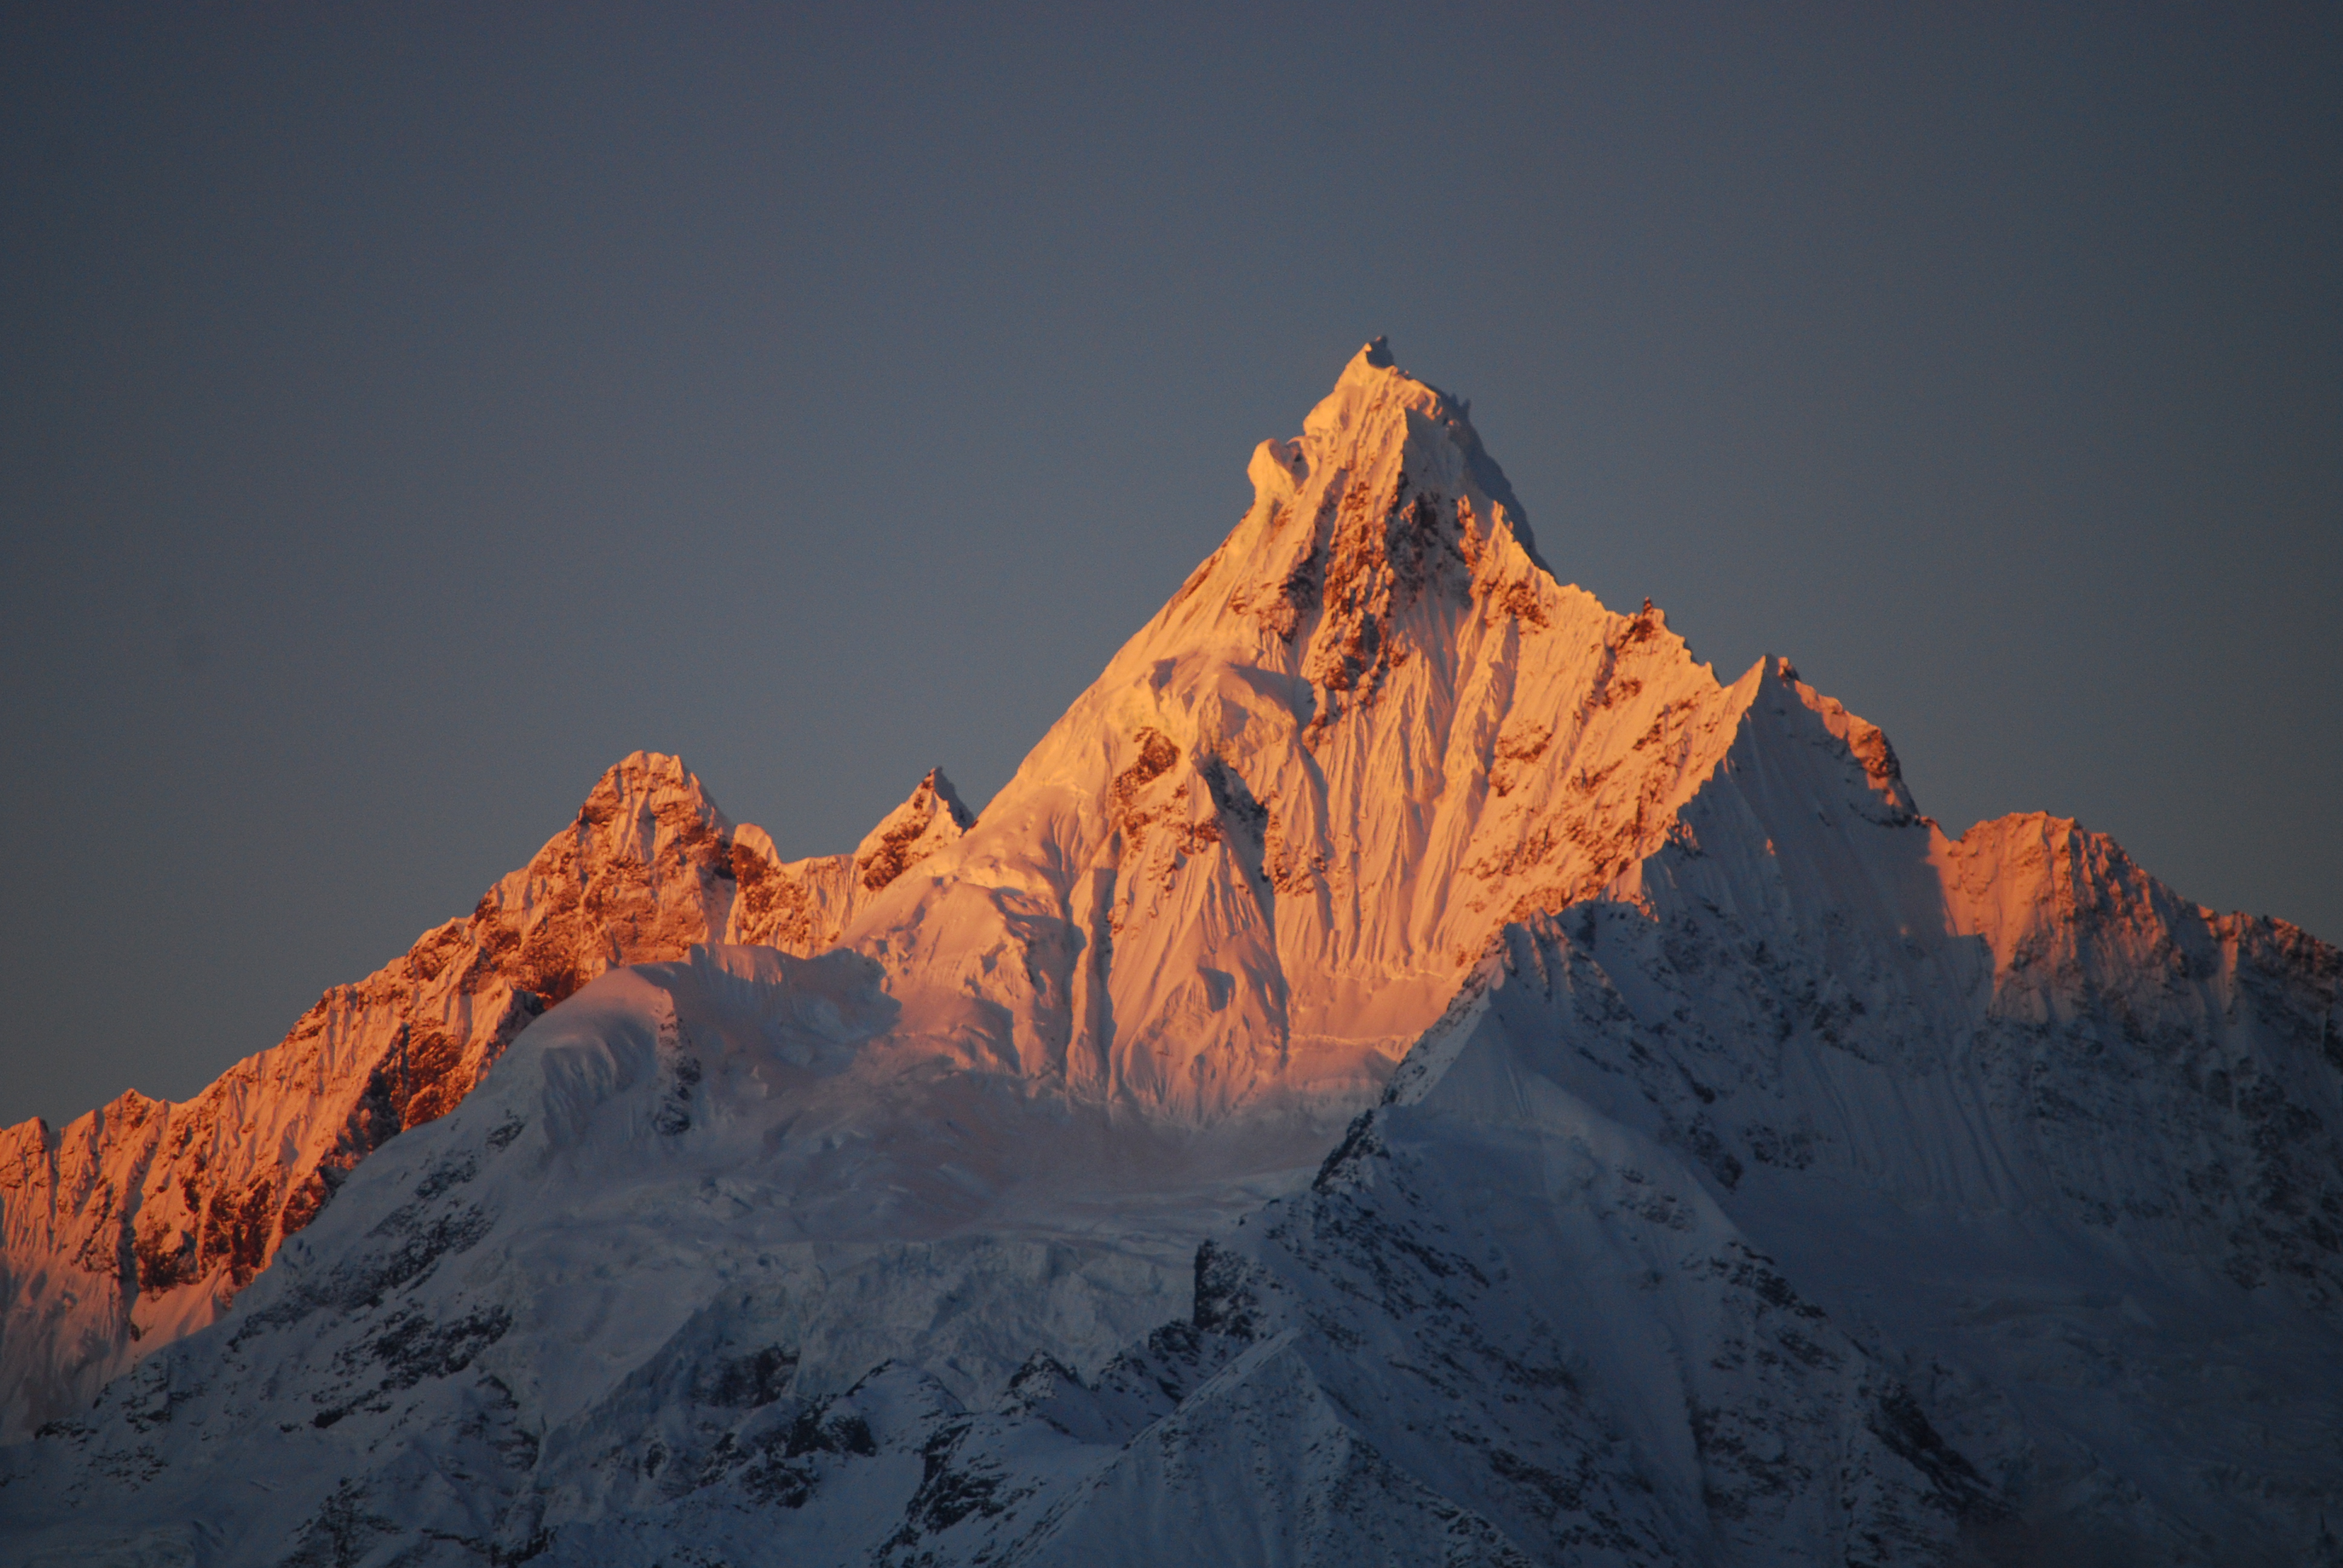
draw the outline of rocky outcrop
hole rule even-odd
[[[907,871],[965,835],[974,822],[974,815],[964,806],[940,768],[931,769],[910,797],[871,830],[851,856],[855,880],[866,894],[880,892]]]

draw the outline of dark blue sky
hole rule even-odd
[[[2343,12],[2333,6],[1453,7],[1387,7],[749,9],[11,7],[0,20],[0,737],[10,765],[0,1121],[73,1115],[131,1086],[176,1098],[277,1037],[327,984],[361,977],[527,858],[628,749],[679,750],[728,809],[798,854],[843,849],[938,761],[976,804],[1242,512],[1251,445],[1292,432],[1363,338],[1388,332],[1403,367],[1468,397],[1558,573],[1626,608],[1648,594],[1725,678],[1772,650],[1893,735],[1922,806],[1948,824],[2045,808],[2112,832],[2185,895],[2343,935]]]

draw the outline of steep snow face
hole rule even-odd
[[[528,1020],[611,967],[679,958],[693,945],[730,937],[805,952],[827,946],[870,889],[860,855],[782,863],[759,829],[733,829],[679,759],[638,752],[610,769],[589,793],[574,823],[484,896],[470,916],[427,931],[406,955],[361,982],[328,990],[277,1047],[239,1063],[185,1105],[131,1093],[55,1132],[37,1120],[0,1132],[0,1440],[21,1438],[42,1422],[75,1409],[138,1356],[208,1322],[324,1205],[357,1162],[400,1131],[437,1119],[467,1096]],[[882,824],[920,823],[900,850],[914,859],[964,827],[965,815],[939,770]]]
[[[892,886],[845,934],[888,967],[907,1020],[948,1055],[1162,1117],[1204,1122],[1251,1104],[1340,1116],[1371,1094],[1505,921],[1598,893],[1627,878],[1721,755],[1744,692],[1721,687],[1654,611],[1617,617],[1539,565],[1517,504],[1454,400],[1397,370],[1379,343],[1361,351],[1295,440],[1264,442],[1251,461],[1256,499],[1232,534],[1041,740],[970,835]]]
[[[1995,1490],[1931,1427],[1908,1387],[1850,1339],[1738,1233],[1678,1159],[1578,1103],[1518,1052],[1496,1076],[1461,1071],[1418,1101],[1362,1121],[1306,1193],[1272,1206],[1198,1261],[1194,1326],[1237,1342],[1224,1371],[1085,1477],[1027,1541],[1034,1562],[1189,1563],[1400,1561],[1888,1564],[1940,1558],[1964,1528],[1995,1519]],[[1167,1541],[1147,1526],[1168,1513],[1197,1524]]]

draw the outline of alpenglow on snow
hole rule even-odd
[[[0,1557],[11,1562],[341,1564],[1785,1564],[2343,1563],[2343,955],[2288,925],[2190,904],[2073,821],[2020,815],[1949,837],[1914,803],[1885,737],[1772,658],[1722,683],[1651,608],[1623,617],[1555,578],[1459,402],[1400,371],[1379,339],[1356,356],[1295,437],[1256,448],[1246,515],[972,818],[938,770],[850,854],[785,862],[760,829],[730,824],[677,759],[628,757],[528,866],[183,1106],[128,1096],[58,1131],[27,1122],[0,1143]]]

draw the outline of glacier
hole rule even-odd
[[[2338,1290],[2343,1283],[2343,954],[2283,922],[2199,909],[2072,821],[2021,815],[1949,836],[1913,801],[1887,738],[1772,658],[1722,682],[1650,607],[1622,616],[1556,579],[1459,402],[1402,372],[1380,339],[1355,357],[1296,438],[1258,447],[1247,514],[973,818],[934,773],[850,855],[783,863],[762,831],[729,823],[675,759],[628,758],[529,868],[184,1108],[126,1100],[58,1133],[27,1123],[0,1146],[8,1412],[28,1439],[0,1449],[0,1545],[23,1563],[1755,1563],[2343,1562]]]

